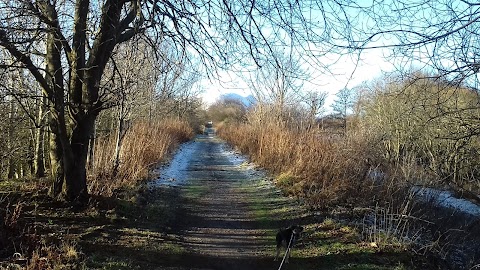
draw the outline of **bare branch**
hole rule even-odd
[[[15,47],[14,43],[11,42],[7,36],[7,34],[4,30],[0,29],[0,45],[8,50],[12,56],[13,56],[20,62],[25,65],[25,68],[27,68],[35,78],[47,96],[51,97],[53,96],[53,92],[50,88],[47,82],[40,72],[38,68],[35,66],[30,58]]]

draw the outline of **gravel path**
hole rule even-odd
[[[255,173],[251,166],[244,163],[245,159],[229,150],[223,141],[213,137],[200,136],[179,151],[165,171],[172,175],[164,174],[153,184],[160,187],[163,185],[170,186],[174,185],[179,193],[180,201],[175,226],[180,236],[180,242],[186,251],[181,262],[183,269],[278,269],[278,262],[273,262],[275,232],[281,227],[287,225],[290,221],[272,215],[277,208],[285,208],[289,201],[278,194],[275,188],[263,179],[261,173]]]

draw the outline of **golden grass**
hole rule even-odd
[[[368,157],[359,151],[355,154],[352,148],[360,143],[357,139],[341,137],[327,137],[320,134],[318,130],[304,131],[288,130],[279,125],[271,124],[261,127],[245,124],[224,126],[219,132],[220,136],[236,147],[242,152],[248,154],[252,160],[277,176],[277,183],[283,190],[292,195],[304,197],[313,207],[324,207],[343,202],[347,202],[365,193],[369,186],[361,184],[366,176],[370,168],[366,161]]]
[[[115,136],[113,135],[96,141],[95,150],[94,168],[89,170],[89,193],[94,195],[111,196],[114,191],[122,188],[135,186],[138,182],[147,178],[152,167],[160,162],[165,160],[172,151],[181,143],[190,140],[194,135],[193,130],[186,121],[175,119],[168,119],[152,123],[142,122],[137,122],[128,130],[123,142],[120,154],[120,165],[116,174],[113,174],[113,159],[115,148]]]
[[[77,245],[70,243],[67,241],[62,241],[61,245],[48,245],[44,244],[40,245],[34,250],[30,259],[29,259],[25,269],[30,270],[45,270],[68,269],[86,269],[84,264],[81,260],[83,255],[78,249]]]

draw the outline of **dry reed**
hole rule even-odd
[[[246,124],[225,126],[219,131],[220,135],[242,152],[249,155],[252,160],[275,175],[280,175],[277,179],[277,183],[283,190],[292,195],[303,197],[313,207],[325,207],[342,202],[347,203],[358,196],[363,195],[370,185],[359,185],[366,178],[369,168],[366,155],[352,155],[351,148],[353,142],[345,138],[338,138],[323,136],[317,130],[303,131],[285,129],[279,125],[271,124],[263,126],[254,126]]]
[[[111,136],[97,140],[95,147],[95,152],[94,167],[90,170],[88,188],[89,186],[89,193],[94,195],[111,196],[115,190],[134,186],[140,181],[148,177],[149,172],[152,167],[160,162],[165,160],[172,151],[181,143],[187,141],[192,138],[194,134],[192,129],[186,121],[175,119],[167,119],[160,121],[151,123],[145,122],[137,122],[128,130],[123,141],[120,154],[120,165],[116,174],[114,174],[113,165],[113,159],[115,147],[115,136]]]

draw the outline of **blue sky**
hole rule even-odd
[[[301,68],[308,71],[311,75],[310,80],[304,82],[303,86],[304,90],[311,90],[328,93],[327,101],[325,106],[327,110],[333,102],[335,94],[340,90],[346,87],[351,88],[365,81],[371,80],[381,75],[382,71],[391,71],[394,69],[393,65],[383,59],[383,55],[387,49],[374,49],[365,51],[359,56],[355,55],[327,53],[324,48],[316,47],[324,45],[321,42],[316,44],[310,43],[302,45],[319,52],[321,56],[314,58],[310,58],[317,52],[303,53],[306,55],[301,55],[302,60],[311,62],[311,64],[303,63]],[[201,81],[200,86],[204,91],[202,97],[207,104],[211,104],[221,95],[227,93],[235,93],[244,96],[249,96],[251,92],[246,83],[242,81],[241,76],[237,73],[230,71],[220,71],[218,79],[209,80],[207,79]],[[313,14],[304,14],[314,20],[321,20],[322,14],[317,10],[318,15]],[[278,37],[278,35],[273,34],[271,29],[267,27],[262,29],[266,36]],[[327,6],[322,7],[331,12],[330,16],[335,16],[335,6]],[[287,46],[289,42],[288,35],[281,35],[285,40]],[[322,31],[321,27],[315,29],[316,34],[321,35]],[[325,71],[325,66],[328,66],[328,72]],[[282,30],[276,30],[277,34]],[[302,52],[296,52],[302,54]]]
[[[332,19],[330,39],[322,39],[324,30],[321,23],[312,28],[315,37],[320,39],[314,45],[308,44],[308,48],[318,49],[321,55],[326,55],[322,51],[323,41],[338,47],[347,46],[365,46],[370,48],[395,45],[410,44],[409,46],[396,46],[394,51],[387,49],[370,49],[362,51],[358,63],[355,55],[328,53],[329,57],[320,56],[315,59],[321,65],[333,60],[339,60],[327,68],[331,72],[325,72],[325,65],[313,71],[306,65],[301,67],[312,72],[312,80],[303,84],[306,90],[328,92],[327,107],[332,103],[335,94],[342,88],[352,88],[365,81],[369,81],[381,76],[383,72],[420,70],[429,73],[445,74],[448,79],[465,74],[469,76],[464,83],[480,85],[479,71],[472,71],[471,63],[477,61],[479,36],[478,31],[480,20],[480,7],[477,3],[459,0],[440,0],[434,1],[414,0],[402,1],[386,0],[380,1],[368,0],[320,2],[325,9],[325,21]],[[220,94],[232,92],[245,96],[251,94],[248,88],[234,72],[220,72],[220,81],[202,81],[202,88],[206,90],[203,96],[207,103],[212,103]],[[343,20],[348,20],[350,26],[355,32],[350,36],[341,29]],[[340,9],[331,3],[342,3],[346,10]],[[349,39],[358,39],[359,43],[349,43]],[[335,22],[340,22],[340,29],[335,29]],[[306,52],[305,58],[314,55]],[[313,13],[314,18],[321,17]],[[288,47],[288,37],[285,43]],[[387,58],[383,56],[396,56]],[[270,34],[267,27],[266,33]]]
[[[340,56],[336,55],[331,58],[336,58],[340,57],[340,61],[338,61],[330,67],[330,71],[335,74],[326,74],[319,71],[312,71],[311,82],[306,81],[304,85],[304,89],[324,92],[328,93],[327,101],[325,106],[327,110],[333,102],[336,93],[344,87],[352,88],[362,83],[362,82],[371,80],[381,76],[382,72],[387,72],[395,70],[393,64],[384,59],[383,54],[385,50],[376,49],[363,52],[358,63],[354,60],[357,56],[349,55]],[[220,95],[227,93],[235,93],[244,96],[249,96],[251,92],[246,83],[234,72],[220,71],[221,78],[218,80],[203,80],[200,85],[204,90],[202,97],[206,104],[212,104]]]

